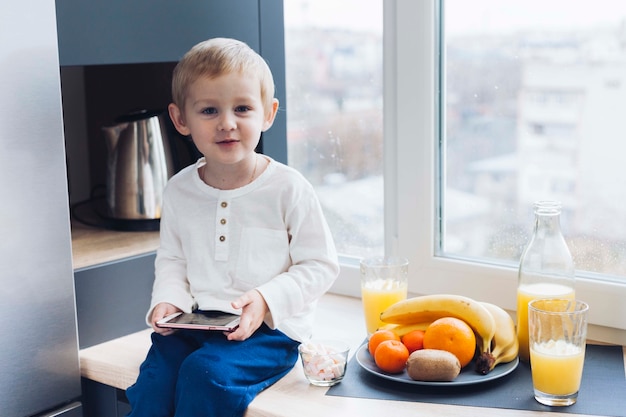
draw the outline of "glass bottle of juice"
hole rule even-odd
[[[529,361],[528,328],[528,303],[534,299],[543,298],[562,298],[575,299],[575,271],[572,257],[561,231],[560,222],[561,206],[560,202],[552,201],[539,201],[534,204],[535,221],[533,234],[521,257],[518,276],[517,305],[517,332],[519,343],[519,356],[521,360]]]

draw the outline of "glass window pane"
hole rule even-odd
[[[624,156],[626,145],[626,2],[599,0],[591,2],[552,1],[446,0],[444,11],[444,45],[443,126],[444,142],[441,239],[439,255],[516,265],[533,227],[532,202],[541,199],[556,199],[563,203],[562,228],[578,270],[603,274],[601,278],[626,281],[626,180]]]
[[[382,83],[382,0],[289,0],[284,3],[285,23],[288,150],[288,163],[308,178],[316,189],[341,255],[363,256],[369,253],[382,253],[384,246],[383,234]]]

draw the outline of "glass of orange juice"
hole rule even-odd
[[[530,358],[528,332],[528,306],[529,302],[535,299],[548,298],[559,298],[575,300],[575,292],[574,288],[566,285],[551,283],[538,282],[536,283],[520,285],[517,291],[517,332],[519,343],[519,354],[520,360],[528,362]]]
[[[588,305],[584,302],[568,299],[552,299],[537,299],[529,303],[528,312],[530,359],[531,370],[535,399],[542,404],[550,406],[568,406],[576,402],[580,386],[584,363],[587,328]]]
[[[368,337],[372,334],[384,324],[379,318],[382,311],[396,302],[406,299],[408,285],[407,281],[408,269],[408,260],[404,258],[394,257],[370,257],[362,260],[360,264],[361,278],[361,288],[362,300]]]

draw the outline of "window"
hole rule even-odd
[[[520,8],[494,0],[479,0],[468,3],[462,0],[432,1],[395,0],[383,2],[384,14],[383,153],[385,250],[410,258],[410,291],[414,293],[459,293],[514,309],[518,259],[532,229],[532,201],[546,196],[560,199],[564,203],[563,228],[578,267],[577,296],[592,305],[590,339],[626,343],[626,332],[626,226],[624,174],[613,169],[620,164],[624,117],[619,115],[626,101],[623,79],[624,69],[617,53],[626,45],[626,25],[615,19],[626,15],[606,4],[585,7],[585,3],[536,2],[542,11],[533,13],[533,1],[519,1]],[[620,37],[617,42],[589,41],[583,49],[595,65],[566,67],[565,63],[579,61],[578,50],[583,38],[562,39],[565,24],[547,19],[566,15],[575,18],[572,33],[582,35],[584,25],[595,12],[611,11],[594,32],[606,38],[609,25]],[[337,291],[359,296],[358,272],[353,263],[344,261]],[[527,22],[541,24],[548,38],[523,35],[524,15],[529,11]],[[509,28],[515,23],[518,51],[511,46],[511,35],[485,29]],[[544,72],[551,58],[558,58],[558,71]],[[564,14],[549,9],[557,4],[570,13]],[[602,58],[616,58],[608,65],[600,64]]]
[[[359,257],[384,253],[383,196],[382,40],[382,0],[289,0],[284,3],[286,34],[285,38],[286,58],[288,153],[289,164],[304,174],[315,187],[333,234],[339,252],[346,257]]]
[[[626,231],[617,209],[626,198],[619,190],[609,189],[610,179],[623,177],[622,158],[612,158],[607,154],[620,151],[619,131],[623,131],[623,121],[609,117],[612,111],[607,105],[612,102],[619,108],[626,107],[626,90],[619,92],[606,89],[607,74],[621,69],[622,77],[626,77],[626,6],[612,2],[597,5],[561,3],[568,13],[546,13],[546,7],[553,7],[561,2],[521,2],[504,6],[497,0],[482,0],[469,3],[459,0],[447,0],[442,15],[444,23],[443,44],[445,75],[443,82],[442,110],[445,114],[442,132],[447,163],[442,169],[445,180],[443,209],[442,241],[453,240],[455,245],[442,245],[445,256],[474,257],[506,263],[517,263],[527,239],[530,220],[527,215],[534,199],[551,198],[561,199],[568,214],[562,218],[563,229],[579,270],[605,274],[603,278],[626,283]],[[465,204],[446,204],[446,195],[480,202],[481,210],[468,213]],[[502,167],[493,161],[519,161],[508,166],[508,176],[488,175],[501,172]],[[475,127],[480,122],[493,128],[476,131]],[[476,165],[483,167],[477,173]]]

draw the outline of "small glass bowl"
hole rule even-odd
[[[311,340],[300,345],[299,350],[305,376],[312,385],[328,387],[335,385],[343,379],[346,370],[349,351],[349,346],[345,343],[340,341],[324,340]]]

